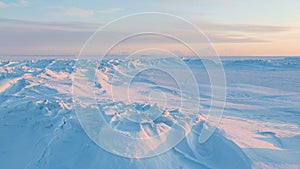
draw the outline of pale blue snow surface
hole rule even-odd
[[[291,57],[287,58],[261,58],[233,59],[223,60],[227,83],[227,100],[224,115],[218,128],[205,144],[198,142],[205,118],[196,119],[194,126],[189,134],[177,145],[166,152],[154,157],[142,159],[132,159],[118,156],[104,150],[95,144],[86,134],[79,123],[73,108],[72,97],[72,74],[76,69],[76,61],[71,58],[55,59],[1,59],[0,65],[0,168],[7,169],[25,168],[30,169],[71,169],[130,168],[184,168],[188,169],[197,168],[233,169],[262,168],[300,168],[300,75],[300,57]],[[205,116],[210,106],[211,92],[209,78],[201,61],[191,58],[183,60],[193,71],[199,85],[200,93],[201,115]],[[178,88],[168,84],[172,81],[161,74],[154,80],[150,78],[151,73],[147,72],[143,75],[139,74],[133,82],[142,83],[148,88],[158,83],[165,84],[156,89],[178,97]],[[118,130],[132,132],[138,135],[142,128],[147,128],[157,135],[157,130],[147,126],[136,125],[119,120],[115,121],[114,115],[104,111],[105,118],[112,127],[119,127]],[[99,71],[108,75],[114,71],[118,71],[118,65],[122,63],[122,59],[112,59],[93,63],[97,65]],[[159,118],[154,123],[169,126],[174,122],[168,118]],[[135,103],[131,106],[143,111],[149,109],[151,105]],[[95,88],[102,89],[104,84],[96,81]],[[109,107],[112,103],[108,102],[105,106]],[[174,110],[177,115],[182,112]]]

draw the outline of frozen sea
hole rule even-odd
[[[139,145],[132,145],[124,140],[124,145],[128,145],[128,149],[124,150],[129,157],[119,156],[102,148],[88,136],[78,119],[78,115],[75,111],[75,106],[84,107],[84,104],[74,104],[74,79],[78,68],[76,60],[72,57],[39,57],[35,56],[27,57],[0,57],[0,169],[79,169],[138,168],[203,169],[244,169],[248,168],[267,169],[300,169],[300,57],[221,57],[226,79],[226,100],[223,114],[217,127],[209,138],[204,143],[198,140],[207,118],[212,99],[210,79],[201,60],[192,58],[182,58],[182,62],[191,70],[196,80],[199,91],[200,109],[192,124],[190,130],[186,130],[185,137],[167,150],[154,156],[145,158],[129,158],[133,156],[145,153],[145,148]],[[130,82],[131,86],[130,91],[133,96],[130,103],[123,101],[123,86],[122,79],[128,76],[121,65],[137,67],[150,63],[141,61],[134,61],[126,62],[119,58],[111,58],[106,60],[98,61],[86,61],[94,66],[95,83],[93,91],[106,123],[115,131],[127,136],[136,138],[140,137],[147,138],[158,136],[170,129],[174,123],[188,117],[188,109],[183,110],[177,108],[182,96],[174,79],[166,73],[154,69],[140,72]],[[87,99],[86,84],[75,85],[78,95]],[[136,115],[132,108],[137,109],[139,113],[150,109],[154,112],[163,112],[154,116]],[[174,64],[172,60],[156,58],[154,62],[164,65]],[[99,139],[108,142],[117,142],[117,138],[108,136]],[[110,99],[112,85],[119,100]],[[154,103],[163,101],[169,99],[165,107]],[[151,95],[152,103],[145,103],[147,95]],[[114,147],[116,152],[120,152],[118,147]],[[140,120],[147,120],[139,124]],[[117,114],[115,108],[119,108]],[[109,81],[113,77],[114,81]]]

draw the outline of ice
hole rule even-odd
[[[72,81],[75,72],[85,74],[97,75],[93,84],[95,95],[86,92],[87,84],[76,83],[73,88],[79,89],[77,94],[86,99],[96,98],[98,104],[103,107],[102,114],[109,126],[124,135],[139,138],[148,138],[158,136],[171,130],[176,121],[190,117],[190,111],[195,111],[191,108],[179,109],[180,98],[189,96],[181,93],[173,78],[155,69],[140,72],[130,83],[129,93],[131,102],[127,102],[127,96],[117,91],[123,91],[124,83],[122,79],[131,76],[124,69],[124,60],[117,58],[91,62],[96,70],[76,70],[76,61],[72,58],[38,58],[25,59],[19,57],[14,59],[1,59],[0,64],[0,168],[56,168],[60,169],[73,168],[189,168],[223,168],[300,168],[300,82],[300,57],[242,59],[238,58],[224,59],[223,63],[226,75],[227,85],[227,97],[225,111],[217,129],[209,139],[203,144],[200,140],[201,131],[206,125],[205,121],[211,104],[211,93],[209,77],[200,59],[186,58],[182,61],[190,68],[195,75],[199,87],[200,113],[194,116],[192,128],[180,124],[178,126],[186,136],[177,144],[165,152],[156,156],[147,158],[129,158],[116,155],[103,149],[91,140],[82,127],[75,112],[72,91]],[[143,61],[132,60],[125,64],[132,69],[145,66]],[[127,145],[137,153],[142,153],[148,149],[140,145]],[[153,59],[153,63],[170,64],[171,60],[165,58],[161,60]],[[119,100],[112,100],[108,97],[112,94],[116,94]],[[158,143],[149,141],[148,146],[156,147]],[[111,138],[99,138],[114,142]],[[114,83],[114,91],[109,90]],[[221,100],[215,103],[222,105]]]

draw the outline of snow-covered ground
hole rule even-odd
[[[41,168],[59,169],[135,168],[215,168],[219,169],[250,168],[300,168],[300,57],[274,58],[237,58],[223,59],[223,64],[226,76],[227,88],[227,95],[226,104],[223,116],[218,127],[210,138],[202,144],[199,139],[211,102],[211,87],[209,78],[200,60],[192,59],[186,59],[182,61],[193,71],[199,88],[200,112],[195,119],[190,132],[177,144],[167,151],[154,157],[144,158],[132,158],[122,157],[102,149],[90,139],[80,124],[73,104],[72,81],[74,74],[77,70],[76,61],[71,58],[53,58],[26,59],[20,58],[1,59],[0,66],[0,168],[11,169],[24,168],[28,169]],[[180,102],[179,89],[172,77],[157,70],[145,71],[139,73],[133,78],[128,92],[137,97],[130,98],[132,103],[111,100],[107,97],[120,89],[116,87],[114,91],[109,90],[109,79],[114,73],[117,86],[122,87],[121,78],[127,75],[122,71],[122,59],[111,59],[102,61],[91,61],[96,66],[95,95],[98,104],[103,108],[103,115],[107,123],[116,131],[131,137],[153,137],[169,130],[174,122],[187,116],[187,112],[175,108]],[[163,111],[163,114],[134,115],[132,107],[142,111],[151,109],[151,112]],[[83,96],[87,95],[84,84],[74,86]],[[150,101],[164,104],[143,103],[144,96],[150,96]],[[132,151],[139,151],[143,148],[136,145]],[[129,64],[135,66],[143,62],[133,62]],[[144,119],[143,125],[134,123]],[[113,142],[113,138],[99,138]],[[114,110],[115,106],[120,109],[117,114]],[[168,102],[162,102],[168,97]],[[166,65],[169,61],[163,61]]]

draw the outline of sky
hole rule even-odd
[[[213,0],[155,0],[149,1],[133,0],[119,1],[121,0],[110,1],[94,0],[86,1],[78,0],[74,1],[68,0],[53,0],[49,1],[35,0],[0,0],[0,55],[6,56],[13,55],[77,55],[85,43],[96,30],[106,24],[121,17],[137,13],[146,12],[160,12],[175,15],[185,19],[198,27],[202,32],[210,41],[214,48],[220,56],[300,56],[300,9],[300,0],[225,0],[221,1]],[[147,30],[147,26],[153,27],[157,25],[155,29],[158,32],[172,32],[175,37],[179,36],[181,40],[188,39],[192,46],[196,46],[205,43],[200,39],[204,38],[197,35],[184,26],[175,24],[172,20],[167,21],[159,17],[150,18],[148,17],[139,22],[126,22],[118,25],[118,29],[108,31],[99,38],[107,39],[106,43],[111,43],[109,39],[113,39],[117,35],[126,33],[126,29],[132,26],[143,27]],[[157,37],[149,36],[135,38],[116,48],[110,53],[115,55],[128,54],[144,48],[163,48],[179,55],[192,55],[189,51],[176,42],[169,39],[167,40],[162,37]],[[97,55],[103,49],[99,47],[98,50],[91,50],[90,54]],[[147,25],[152,18],[157,24]],[[106,45],[99,44],[98,46],[104,46]]]

